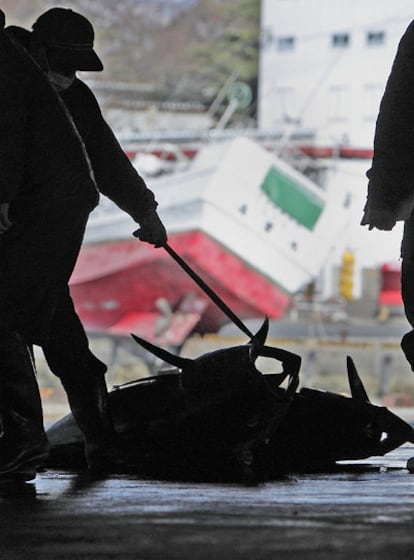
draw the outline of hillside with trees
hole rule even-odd
[[[231,75],[238,80],[247,82],[255,93],[257,76],[260,16],[260,0],[150,0],[121,0],[115,3],[111,0],[75,0],[61,4],[47,0],[0,0],[0,7],[5,11],[8,24],[18,24],[29,28],[38,15],[54,5],[62,5],[76,10],[90,18],[96,29],[96,47],[106,67],[103,73],[93,75],[93,79],[109,83],[127,83],[138,87],[152,85],[147,91],[158,100],[196,101],[208,104]]]

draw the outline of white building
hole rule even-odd
[[[287,145],[292,145],[292,139],[314,156],[318,153],[329,157],[312,159],[328,167],[324,188],[329,189],[335,197],[352,192],[353,203],[350,207],[350,222],[324,270],[321,283],[323,291],[328,295],[332,290],[332,268],[339,265],[344,246],[354,252],[356,259],[356,289],[360,291],[360,273],[363,268],[378,267],[384,263],[398,260],[402,233],[402,223],[397,224],[392,232],[369,231],[360,225],[367,189],[366,171],[370,167],[376,120],[380,102],[401,36],[414,17],[414,1],[403,0],[262,0],[261,45],[258,103],[259,111],[259,129],[280,130]]]
[[[262,0],[262,45],[260,61],[259,90],[259,128],[281,129],[285,131],[305,130],[316,134],[316,142],[323,146],[349,145],[356,148],[371,148],[375,123],[379,104],[399,41],[407,26],[414,17],[414,2],[405,0]]]

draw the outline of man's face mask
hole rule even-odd
[[[47,48],[44,52],[46,60],[46,64],[47,76],[57,91],[63,91],[69,88],[72,84],[75,78],[76,72],[76,68],[71,60],[68,60],[67,55],[64,51],[52,48]]]
[[[47,76],[57,91],[63,91],[69,88],[72,84],[75,78],[75,73],[71,74],[63,74],[56,72],[52,70],[47,71]]]

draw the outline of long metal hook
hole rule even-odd
[[[175,250],[166,242],[162,246],[167,252],[179,265],[196,283],[210,298],[231,320],[234,324],[240,328],[250,339],[254,339],[254,335],[241,320],[228,306],[212,288],[206,284],[204,280],[183,260],[181,256],[177,254]]]

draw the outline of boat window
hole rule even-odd
[[[366,37],[366,42],[368,46],[379,46],[384,44],[385,42],[385,32],[383,31],[368,31]]]
[[[336,33],[332,35],[332,47],[337,48],[345,48],[349,46],[350,44],[350,37],[349,33],[343,32],[339,32],[341,33]]]

